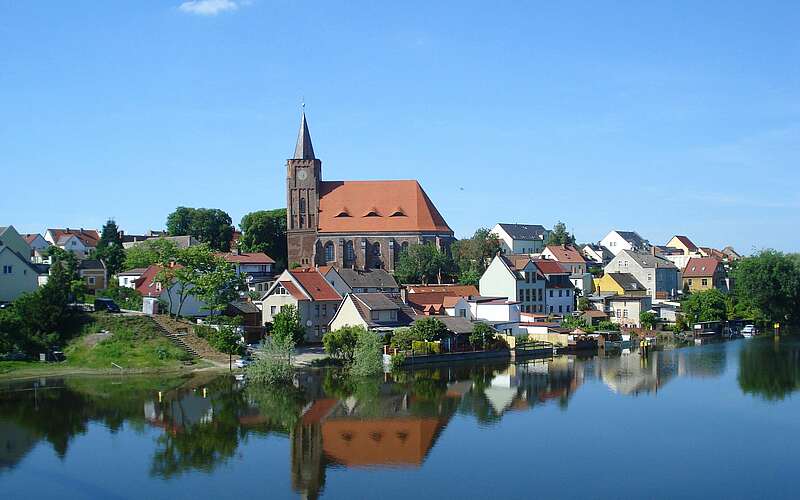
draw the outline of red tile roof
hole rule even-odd
[[[452,234],[452,231],[418,182],[414,180],[389,180],[385,181],[326,181],[320,183],[319,219],[318,224],[320,232],[373,232],[410,231],[415,232],[426,231]]]
[[[40,236],[37,232],[36,234],[26,234],[22,235],[23,239],[29,244],[31,244],[36,238]]]
[[[279,282],[287,291],[291,296],[297,300],[306,300],[307,298],[303,292],[292,282],[287,280],[288,281],[281,281]]]
[[[718,259],[709,257],[710,258],[690,258],[683,272],[683,277],[712,277],[716,271],[717,267],[720,263]]]
[[[85,245],[89,247],[96,247],[97,243],[99,242],[100,236],[96,230],[78,229],[48,229],[48,231],[53,233],[54,242],[58,242],[62,237],[72,235],[76,236]]]
[[[223,258],[228,262],[233,263],[256,264],[271,264],[275,263],[274,259],[264,253],[240,253],[238,254],[230,252],[231,253],[218,253],[217,255]]]
[[[541,273],[546,275],[553,274],[566,274],[569,272],[562,267],[559,263],[553,260],[547,260],[544,259],[540,260],[533,260]]]
[[[440,285],[405,285],[409,293],[422,293],[439,292],[447,295],[460,297],[463,296],[478,296],[480,291],[473,285],[461,285],[444,284]]]
[[[675,238],[679,240],[690,252],[694,252],[698,251],[698,247],[686,236],[680,235],[676,235]]]
[[[300,284],[311,297],[314,301],[331,300],[341,300],[341,296],[337,292],[317,269],[294,269],[289,272]]]
[[[157,288],[155,283],[153,283],[153,279],[161,269],[161,266],[157,265],[148,266],[135,282],[135,289],[144,297],[158,297],[162,293]]]
[[[574,247],[570,245],[548,245],[546,248],[552,253],[556,261],[566,263],[585,263],[586,261],[579,251]]]

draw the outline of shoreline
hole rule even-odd
[[[129,376],[146,375],[189,375],[204,372],[221,372],[228,371],[228,367],[215,364],[204,359],[195,366],[184,366],[172,368],[144,368],[106,369],[56,365],[48,364],[25,366],[18,369],[12,369],[8,372],[0,373],[0,383],[26,380],[44,377],[75,376],[96,376],[103,377],[119,375]],[[0,362],[0,369],[2,369],[2,362]]]

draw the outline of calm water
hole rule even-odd
[[[195,498],[202,497],[275,498],[312,497],[349,498],[798,498],[797,455],[800,440],[800,341],[785,337],[779,342],[763,338],[660,351],[644,357],[636,353],[600,358],[565,357],[516,365],[465,365],[356,382],[332,370],[303,374],[296,386],[277,389],[249,386],[228,377],[179,379],[87,378],[50,379],[0,386],[0,490],[3,498]]]

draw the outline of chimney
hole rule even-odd
[[[401,286],[400,289],[400,297],[403,303],[407,305],[407,289],[405,286]]]

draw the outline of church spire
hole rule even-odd
[[[307,124],[305,113],[303,111],[302,116],[301,123],[293,159],[315,159],[315,156],[309,130]]]

